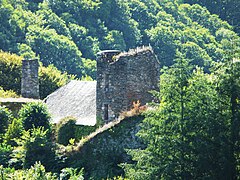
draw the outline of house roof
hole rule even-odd
[[[62,118],[70,116],[75,117],[77,120],[76,124],[81,125],[87,125],[92,126],[96,124],[96,81],[82,81],[72,80],[67,84],[46,97],[45,101],[52,116],[52,122],[54,123],[58,123]]]

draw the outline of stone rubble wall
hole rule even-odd
[[[27,98],[39,99],[39,83],[38,74],[39,64],[37,59],[33,59],[35,60],[23,60],[22,63],[22,74],[21,89],[21,93],[22,97]]]
[[[97,115],[104,119],[104,104],[108,104],[108,113],[109,119],[104,121],[106,123],[113,120],[118,117],[121,112],[131,110],[133,102],[140,101],[141,105],[144,105],[149,102],[152,102],[154,98],[149,91],[154,90],[158,90],[159,79],[160,75],[160,65],[158,60],[151,48],[138,48],[125,53],[109,52],[105,51],[97,60]]]

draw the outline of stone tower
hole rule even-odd
[[[97,116],[100,116],[104,121],[106,123],[115,119],[123,111],[131,110],[133,102],[140,101],[141,105],[144,105],[149,102],[153,102],[153,97],[149,91],[158,89],[159,80],[160,72],[160,65],[152,49],[148,47],[147,48],[143,47],[144,48],[138,48],[125,53],[121,53],[120,51],[110,50],[102,51],[97,54]]]
[[[23,60],[22,63],[22,74],[21,89],[21,93],[22,97],[27,98],[39,99],[39,85],[38,74],[38,70],[39,66],[38,59],[35,59],[31,60]]]

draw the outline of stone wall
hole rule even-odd
[[[68,155],[66,162],[66,166],[76,168],[84,168],[84,174],[86,179],[94,179],[98,180],[110,178],[124,174],[123,169],[118,164],[125,163],[132,163],[131,157],[127,154],[126,149],[143,149],[146,147],[141,140],[136,135],[140,128],[139,125],[145,117],[141,116],[137,116],[121,120],[117,125],[111,126],[107,129],[97,134],[92,138],[88,141],[83,144],[80,149],[76,152]]]
[[[139,48],[125,53],[121,53],[118,51],[105,51],[98,53],[97,64],[97,115],[101,117],[106,123],[116,118],[122,111],[126,111],[131,109],[133,102],[140,101],[141,105],[144,105],[149,102],[153,101],[153,96],[148,92],[151,90],[157,90],[159,81],[160,71],[160,65],[156,57],[151,48]]]
[[[32,59],[34,60],[23,60],[22,63],[22,72],[21,89],[21,93],[22,97],[27,98],[39,99],[39,87],[38,72],[39,64],[37,59]]]

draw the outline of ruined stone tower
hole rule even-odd
[[[22,74],[21,89],[21,93],[22,97],[28,98],[39,99],[39,87],[38,72],[39,64],[37,59],[32,59],[34,60],[23,60],[22,63]]]
[[[100,116],[104,121],[106,123],[116,118],[122,111],[126,111],[131,109],[133,102],[140,101],[141,105],[143,105],[153,100],[153,96],[149,91],[158,89],[159,77],[160,76],[159,71],[159,63],[156,57],[151,48],[140,48],[130,51],[126,53],[121,53],[120,51],[110,50],[102,51],[97,54],[97,116]]]

